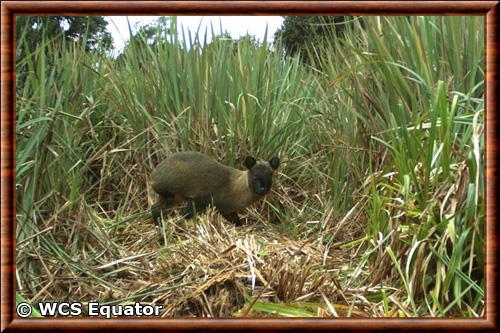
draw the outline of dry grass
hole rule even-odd
[[[370,316],[375,314],[369,305],[362,301],[366,291],[351,289],[339,281],[347,278],[350,274],[354,250],[346,251],[339,249],[343,242],[325,242],[322,236],[313,236],[303,240],[294,240],[263,227],[262,221],[247,219],[247,225],[236,227],[211,210],[190,220],[181,219],[175,211],[165,220],[164,233],[152,225],[149,217],[131,220],[127,223],[117,224],[105,219],[92,219],[99,222],[89,226],[84,219],[87,214],[93,214],[91,209],[82,203],[80,207],[80,219],[76,221],[60,216],[51,220],[46,229],[34,238],[19,245],[17,253],[18,269],[28,266],[36,266],[42,270],[33,278],[31,285],[18,280],[21,293],[32,301],[59,300],[86,302],[98,300],[107,304],[119,304],[136,301],[163,305],[162,316],[189,316],[222,317],[246,314],[251,316],[264,314],[252,313],[248,299],[255,299],[261,302],[269,301],[275,303],[316,302],[324,315],[329,315],[326,299],[335,310],[335,315],[345,315],[348,311],[357,316]],[[66,253],[77,253],[75,258],[51,257],[43,254],[43,242],[50,240]],[[79,235],[78,240],[74,242],[72,235]]]
[[[333,35],[309,55],[313,69],[294,58],[284,58],[267,44],[220,41],[202,46],[198,51],[173,37],[168,43],[131,43],[120,60],[85,51],[84,45],[42,39],[38,48],[20,53],[17,60],[16,181],[17,295],[34,304],[40,301],[98,301],[110,304],[141,302],[163,305],[162,316],[438,316],[478,317],[484,313],[484,98],[484,44],[484,17],[425,17],[369,17],[363,26],[357,22],[340,42]],[[237,229],[212,211],[187,222],[171,211],[160,232],[151,225],[148,209],[156,198],[148,184],[151,170],[164,156],[179,150],[197,150],[236,168],[247,153],[262,159],[277,155],[282,161],[271,196],[243,212],[247,224]]]

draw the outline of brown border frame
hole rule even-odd
[[[497,165],[498,142],[495,136],[497,104],[495,93],[498,89],[498,36],[496,32],[498,19],[498,1],[118,1],[110,2],[88,1],[3,1],[1,5],[1,278],[1,330],[17,331],[36,330],[52,331],[56,329],[68,331],[99,330],[158,330],[167,331],[190,330],[334,330],[412,330],[416,329],[457,331],[470,330],[480,330],[497,331],[499,327],[497,313],[497,274],[498,266],[496,252],[499,248],[495,191],[498,178]],[[105,15],[163,15],[167,14],[184,15],[205,14],[254,15],[341,14],[357,15],[414,15],[418,14],[435,15],[484,15],[486,19],[486,122],[485,126],[486,140],[486,294],[486,316],[482,318],[464,319],[427,318],[407,319],[356,319],[346,318],[324,319],[248,319],[244,318],[226,319],[207,319],[203,318],[183,319],[42,319],[18,319],[13,317],[14,304],[15,240],[14,230],[15,212],[15,158],[14,63],[14,15],[22,14]]]

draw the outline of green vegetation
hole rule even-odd
[[[484,17],[369,17],[348,23],[341,34],[333,32],[314,48],[305,48],[306,64],[297,56],[283,58],[282,46],[245,38],[236,41],[221,37],[208,44],[206,35],[182,32],[179,40],[175,20],[161,22],[156,33],[135,36],[118,60],[101,52],[89,52],[85,42],[52,39],[42,33],[36,47],[29,49],[29,42],[18,57],[16,79],[24,84],[18,86],[16,104],[17,125],[16,164],[17,262],[18,293],[30,303],[46,300],[97,301],[113,304],[138,301],[164,304],[164,316],[440,316],[483,316],[485,303],[484,266]],[[243,215],[248,225],[237,229],[212,211],[185,222],[175,210],[160,229],[164,245],[158,244],[158,232],[152,227],[149,209],[155,198],[149,185],[151,169],[165,156],[180,149],[201,151],[227,164],[241,168],[247,153],[264,159],[278,154],[282,161],[272,193],[265,202],[256,204]],[[161,42],[150,42],[151,36],[161,36]]]
[[[329,37],[333,34],[340,36],[349,24],[354,24],[354,21],[360,19],[350,16],[285,16],[282,27],[275,32],[274,37],[276,40],[280,40],[284,52],[289,56],[299,56],[304,63],[308,63],[310,59],[307,55],[307,51],[318,50],[318,44],[328,43]]]
[[[87,50],[109,50],[112,46],[112,39],[111,35],[107,30],[107,23],[103,16],[18,16],[16,19],[16,30],[17,50],[19,55],[25,54],[28,50],[32,51],[43,43],[49,41],[55,45],[63,40],[70,41],[77,41],[85,44]]]

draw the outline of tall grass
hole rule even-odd
[[[135,39],[117,60],[103,54],[85,52],[84,46],[47,39],[43,34],[39,48],[18,54],[16,186],[19,288],[39,297],[47,284],[39,273],[67,268],[71,276],[83,276],[113,290],[121,289],[93,269],[128,254],[114,233],[136,223],[149,223],[148,209],[155,198],[148,184],[151,170],[165,155],[178,150],[199,150],[238,168],[248,153],[265,159],[277,154],[283,161],[273,196],[259,210],[251,209],[246,216],[262,230],[301,240],[314,239],[327,250],[338,242],[353,258],[350,268],[339,277],[343,290],[380,288],[367,294],[377,314],[415,316],[481,315],[484,310],[484,72],[483,17],[369,17],[349,25],[342,37],[335,35],[309,52],[310,64],[305,66],[299,58],[283,58],[280,46],[244,39],[236,43],[222,39],[207,43],[207,35],[184,32],[180,40],[173,19],[162,41],[149,45],[144,38]]]
[[[363,19],[364,33],[360,34],[361,22],[357,21],[344,36],[337,38],[332,34],[331,42],[310,53],[323,74],[318,76],[327,99],[332,87],[341,91],[346,98],[338,99],[337,112],[346,116],[340,117],[334,127],[346,132],[350,142],[357,142],[369,150],[370,164],[363,167],[370,172],[361,196],[369,201],[365,208],[368,223],[366,232],[370,238],[368,247],[377,247],[384,238],[385,243],[368,257],[372,264],[364,268],[372,280],[393,284],[389,277],[397,279],[397,284],[406,288],[403,304],[411,307],[412,315],[430,314],[444,316],[449,315],[451,308],[463,315],[475,315],[483,302],[484,250],[484,158],[483,154],[484,84],[484,58],[483,29],[484,21],[482,17],[399,17],[389,18],[371,17]]]

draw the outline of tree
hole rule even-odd
[[[346,22],[352,21],[353,18],[349,16],[286,16],[281,27],[275,32],[274,36],[275,40],[281,42],[287,56],[293,56],[300,52],[303,61],[307,62],[306,54],[309,48],[319,43],[326,38],[331,38],[333,32],[338,36],[340,36],[345,27]]]
[[[170,17],[160,17],[153,22],[145,25],[134,26],[135,32],[131,36],[129,40],[126,44],[125,49],[129,47],[133,44],[140,47],[147,45],[154,47],[154,46],[163,44],[168,42],[168,38],[172,32]]]
[[[142,25],[135,24],[133,28],[134,32],[131,29],[131,34],[122,51],[117,55],[116,60],[117,64],[123,65],[127,55],[131,55],[136,58],[142,58],[147,54],[146,50],[149,48],[154,48],[161,47],[171,42],[169,40],[172,35],[174,30],[176,30],[176,21],[172,22],[170,17],[160,17],[151,23]],[[141,59],[141,65],[142,67],[144,60],[146,59]]]
[[[84,49],[89,52],[104,52],[112,49],[112,38],[110,33],[106,29],[108,23],[102,16],[92,16],[88,17],[80,16],[73,17],[67,16],[16,16],[16,86],[18,91],[22,91],[25,83],[27,73],[29,69],[28,64],[18,61],[37,50],[49,54],[51,50],[59,48],[64,41],[78,43],[85,43]],[[49,64],[54,58],[52,57],[46,57]]]
[[[46,40],[64,41],[62,40],[77,42],[81,43],[85,42],[85,49],[89,51],[94,50],[104,51],[112,49],[112,39],[111,35],[107,30],[108,22],[101,16],[18,16],[16,19],[16,37],[18,54],[22,53],[25,47],[32,51],[42,43],[44,36]]]
[[[221,47],[227,47],[231,49],[233,54],[237,54],[238,50],[242,45],[246,45],[254,47],[259,47],[264,45],[256,39],[254,35],[243,35],[236,39],[236,38],[231,37],[230,32],[225,31],[218,35],[213,37],[210,43],[206,44],[209,51],[213,51]]]

